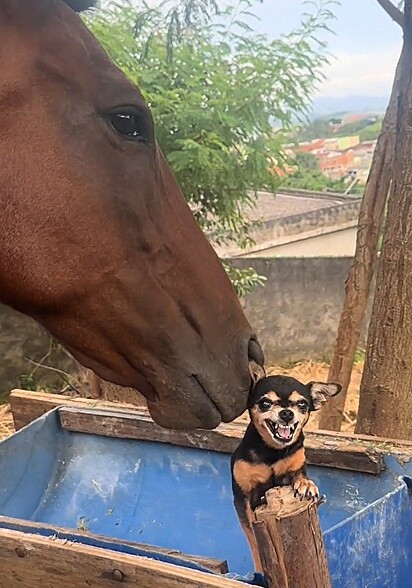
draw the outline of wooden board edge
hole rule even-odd
[[[376,436],[337,431],[331,431],[320,429],[312,430],[306,433],[306,436],[313,437],[344,439],[351,441],[360,441],[370,443],[376,445],[385,445],[396,446],[408,448],[412,448],[412,441],[407,440],[386,438]]]
[[[62,406],[77,408],[79,413],[85,410],[112,412],[123,418],[131,415],[150,422],[152,441],[166,442],[187,447],[195,447],[230,453],[235,449],[244,433],[246,423],[237,422],[223,425],[212,431],[201,430],[186,432],[175,431],[171,432],[161,428],[154,424],[146,408],[92,399],[72,398],[62,395],[13,390],[10,399],[13,417],[18,430],[51,409]],[[402,456],[412,456],[412,443],[353,434],[318,431],[309,431],[305,433],[308,460],[309,464],[377,474],[384,469],[383,455],[390,452]],[[102,431],[98,434],[108,434]]]
[[[58,410],[62,428],[72,432],[83,433],[90,433],[98,435],[167,443],[180,446],[197,448],[228,453],[232,453],[237,446],[244,432],[244,427],[238,427],[236,431],[232,425],[227,435],[224,424],[212,431],[176,431],[163,429],[154,423],[150,418],[136,415],[113,413],[96,409],[92,411],[84,408],[63,407]],[[327,444],[316,438],[309,438],[305,444],[308,463],[312,465],[331,467],[372,474],[378,474],[384,469],[383,455],[354,443],[328,438]]]
[[[59,538],[70,536],[75,541],[81,543],[86,540],[121,546],[126,546],[143,551],[150,552],[159,556],[173,556],[189,563],[193,563],[207,569],[216,574],[226,574],[228,570],[227,560],[203,556],[188,554],[182,552],[176,549],[169,549],[144,543],[135,542],[92,533],[34,521],[30,521],[10,517],[0,516],[0,529],[5,529],[14,530],[26,534],[30,534],[34,535],[38,532],[44,538],[46,532],[51,536]]]
[[[50,586],[59,586],[59,588],[73,588],[87,585],[91,588],[102,588],[106,586],[112,586],[115,581],[123,582],[128,585],[135,585],[141,588],[175,588],[179,586],[186,588],[239,588],[239,582],[218,575],[201,572],[151,559],[72,542],[4,529],[0,529],[0,564],[3,577],[7,577],[7,588],[26,586],[33,588],[42,588]]]
[[[72,398],[66,395],[42,392],[36,392],[18,389],[13,389],[10,393],[10,404],[14,420],[18,423],[17,431],[28,424],[49,410],[62,406],[68,406],[107,410],[112,410],[116,412],[129,414],[129,413],[146,415],[150,418],[149,410],[145,407],[124,404],[102,400],[77,397]],[[359,441],[378,446],[384,446],[412,448],[412,441],[399,439],[384,438],[376,436],[316,429],[305,432],[305,438],[332,438],[340,440]],[[234,431],[240,428],[244,429],[246,425],[238,422],[232,422],[223,426],[228,429],[232,427]],[[20,408],[24,408],[24,414],[19,414]]]
[[[9,398],[15,429],[19,430],[49,411],[61,406],[68,406],[88,408],[102,408],[117,412],[149,415],[147,408],[140,406],[128,405],[96,399],[92,399],[77,397],[73,398],[67,395],[28,391],[19,389],[15,389],[11,391]]]

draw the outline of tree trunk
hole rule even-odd
[[[357,432],[395,438],[412,439],[412,231],[412,35],[411,0],[405,2],[404,33],[404,43],[400,64],[400,89],[398,106],[393,189],[389,198],[386,227],[369,332],[366,359],[361,385]]]
[[[320,415],[319,428],[340,431],[344,407],[351,376],[354,357],[358,346],[361,330],[367,307],[377,254],[380,232],[385,205],[393,174],[393,159],[395,143],[397,106],[399,86],[400,65],[398,62],[391,96],[376,146],[359,216],[356,247],[353,263],[345,287],[345,297],[327,381],[340,383],[343,389],[341,393],[326,404]]]

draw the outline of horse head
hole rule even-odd
[[[245,409],[251,381],[248,368],[249,358],[263,364],[261,350],[216,254],[199,228],[157,144],[152,116],[138,89],[118,70],[75,12],[89,7],[92,2],[73,0],[0,0],[0,207],[0,301],[38,320],[83,364],[113,383],[138,389],[146,398],[153,418],[163,426],[181,428],[214,428],[221,420],[230,421]]]

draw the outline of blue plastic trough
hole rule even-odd
[[[237,521],[232,502],[228,454],[155,442],[116,438],[68,431],[60,425],[58,410],[54,410],[29,425],[0,444],[0,527],[48,535],[53,534],[55,525],[65,529],[61,536],[78,539],[81,529],[89,532],[81,542],[129,553],[143,553],[132,544],[145,543],[193,554],[227,560],[230,572],[244,576],[253,570],[247,545]],[[394,456],[386,455],[385,460],[386,470],[377,476],[323,467],[310,467],[310,474],[328,500],[318,510],[334,588],[411,588],[412,581],[412,512],[408,486],[412,468],[411,462],[400,464]],[[178,556],[164,556],[164,561],[182,564]]]

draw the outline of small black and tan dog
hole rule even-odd
[[[303,429],[309,419],[310,413],[321,408],[328,398],[336,395],[342,390],[339,384],[311,382],[306,385],[291,377],[277,376],[264,377],[256,382],[250,396],[248,406],[251,421],[241,442],[232,457],[231,465],[234,502],[240,523],[250,546],[255,572],[263,572],[252,527],[253,511],[263,502],[266,490],[278,486],[291,485],[298,496],[308,499],[315,499],[318,495],[318,490],[315,484],[307,477]]]

